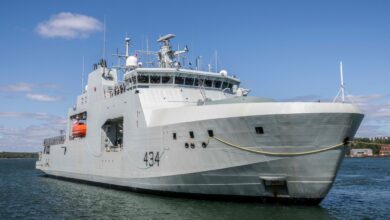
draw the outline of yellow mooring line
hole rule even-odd
[[[260,154],[270,156],[298,156],[312,154],[318,153],[334,149],[344,145],[344,143],[341,143],[324,148],[316,150],[306,151],[302,152],[284,153],[274,152],[259,150],[250,149],[250,147],[246,147],[237,145],[229,142],[220,138],[216,137],[212,137],[212,139],[214,139],[222,143],[227,145],[244,151]]]

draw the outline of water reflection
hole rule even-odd
[[[202,200],[168,197],[114,190],[55,179],[43,177],[41,172],[34,169],[34,160],[0,160],[0,219],[20,218],[47,219],[73,219],[78,218],[101,219],[289,219],[339,219],[386,218],[390,215],[390,211],[387,206],[390,201],[390,190],[388,186],[390,173],[390,158],[388,159],[348,159],[344,161],[335,183],[327,198],[318,206],[298,206],[270,204]]]
[[[265,219],[291,219],[291,215],[296,219],[331,219],[328,211],[320,206],[291,206],[272,204],[232,202],[226,201],[220,201],[200,200],[159,196],[147,194],[142,194],[124,191],[113,190],[48,178],[39,178],[42,185],[47,187],[47,194],[51,194],[49,202],[51,205],[49,213],[56,213],[64,207],[68,210],[73,210],[73,212],[63,213],[63,217],[75,217],[110,218],[135,218],[158,219],[238,219],[242,218]]]

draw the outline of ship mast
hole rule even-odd
[[[340,74],[341,86],[340,91],[341,89],[342,102],[345,102],[344,86],[343,71],[342,60],[340,63]]]
[[[337,94],[333,100],[333,102],[337,102],[336,101],[339,97],[341,94],[341,100],[343,104],[345,101],[345,89],[344,85],[343,68],[342,61],[340,61],[340,89]]]

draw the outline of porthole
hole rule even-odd
[[[185,143],[185,148],[188,148],[189,146],[189,144],[187,143]]]
[[[193,150],[195,148],[195,144],[194,143],[190,143],[192,144],[190,145]]]
[[[209,137],[214,137],[213,130],[208,130],[208,133]]]
[[[204,142],[202,142],[202,147],[205,148],[207,147],[207,144]]]
[[[256,134],[264,134],[264,132],[263,127],[255,127]]]

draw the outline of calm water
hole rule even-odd
[[[196,200],[148,195],[114,190],[42,177],[40,172],[34,169],[35,160],[26,159],[0,159],[0,219],[72,219],[79,218],[102,219],[250,219],[323,219],[390,219],[390,158],[375,158],[373,159],[345,159],[343,163],[334,186],[324,201],[318,206],[296,206],[270,205],[255,203],[248,203]]]

